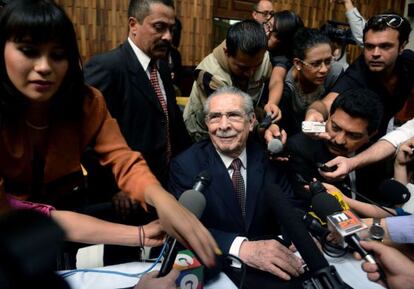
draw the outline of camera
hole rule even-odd
[[[338,43],[347,44],[356,44],[356,41],[348,24],[346,23],[329,20],[329,21],[320,28],[321,32],[322,32],[328,36],[331,40]]]

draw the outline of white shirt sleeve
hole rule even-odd
[[[392,144],[393,146],[397,147],[402,143],[411,138],[414,137],[414,119],[411,119],[401,126],[390,132],[381,138],[381,140],[385,140]]]
[[[365,20],[360,13],[357,8],[353,8],[345,13],[353,35],[356,40],[358,45],[362,46],[363,44],[363,30],[365,26],[366,21]]]
[[[230,248],[229,253],[229,254],[239,257],[240,249],[241,245],[244,241],[248,241],[248,238],[239,236],[235,238]],[[241,268],[242,264],[236,260],[232,259],[232,263],[231,266],[237,268]]]

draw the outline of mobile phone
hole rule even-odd
[[[303,121],[302,124],[302,132],[307,133],[319,133],[326,132],[325,125],[327,124],[324,122],[319,122],[307,121]]]
[[[324,172],[332,172],[337,170],[338,166],[336,165],[332,166],[328,166],[325,164],[321,163],[317,163],[318,169],[319,169]]]

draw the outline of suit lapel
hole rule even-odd
[[[263,161],[264,161],[264,155],[258,146],[253,143],[248,142],[247,147],[247,176],[246,199],[246,216],[245,221],[246,225],[246,229],[249,230],[250,225],[251,225],[256,208],[259,197],[262,193],[264,180],[265,169]]]
[[[132,86],[134,86],[137,91],[146,98],[153,105],[161,112],[163,112],[161,105],[155,92],[148,77],[146,72],[141,65],[133,50],[128,41],[126,41],[122,47],[124,53],[130,76],[125,77],[131,77],[132,81],[130,82]]]
[[[232,183],[229,175],[227,169],[215,149],[211,141],[207,148],[209,151],[206,155],[211,157],[207,160],[210,164],[207,166],[215,169],[211,172],[212,178],[210,193],[213,192],[217,196],[210,196],[214,198],[218,198],[222,201],[224,208],[228,213],[229,218],[232,218],[234,222],[238,224],[241,228],[245,228],[245,223],[244,225],[241,209],[238,203],[234,192]]]

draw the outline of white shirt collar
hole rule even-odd
[[[216,150],[224,164],[226,168],[227,169],[228,169],[235,158],[228,157],[217,150]],[[240,155],[237,157],[241,160],[243,168],[246,169],[247,167],[247,159],[246,148],[244,148]]]
[[[151,58],[147,55],[132,41],[130,37],[128,37],[128,41],[132,48],[140,63],[144,70],[145,71],[147,71],[151,60]]]

